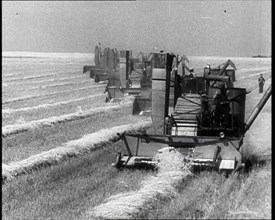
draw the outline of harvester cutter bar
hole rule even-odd
[[[218,144],[222,142],[230,142],[237,141],[240,139],[232,137],[228,138],[213,137],[205,136],[192,136],[182,135],[178,136],[168,135],[157,135],[139,134],[127,133],[125,132],[121,134],[117,134],[121,137],[118,139],[123,139],[124,141],[126,140],[125,144],[128,152],[129,149],[129,145],[127,145],[126,135],[127,136],[139,138],[147,143],[153,142],[158,143],[166,144],[170,146],[172,146],[176,148],[182,148],[197,147],[214,144]]]

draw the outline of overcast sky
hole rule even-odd
[[[243,1],[239,0],[221,1],[212,0],[204,1],[195,0],[191,1],[158,1],[108,1],[85,1],[81,2],[73,1],[44,1],[30,2],[24,1],[16,2],[12,1],[2,2],[2,51],[57,52],[76,52],[91,53],[98,42],[102,42],[102,47],[106,47],[148,52],[152,51],[155,47],[173,52],[193,56],[234,56],[271,55],[271,1],[265,0]]]

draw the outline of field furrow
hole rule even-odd
[[[93,114],[89,117],[79,119],[72,121],[67,121],[63,123],[58,123],[53,126],[43,126],[39,129],[32,129],[28,131],[5,137],[2,137],[2,157],[3,155],[2,163],[9,163],[13,161],[17,161],[28,158],[32,155],[40,153],[60,146],[64,143],[70,140],[78,139],[86,134],[95,132],[101,129],[108,128],[121,125],[126,123],[135,123],[140,122],[141,118],[137,116],[131,116],[132,107],[125,107],[123,108],[119,108],[111,109],[107,111],[98,112]]]
[[[116,104],[112,106],[102,107],[98,108],[94,108],[86,111],[80,111],[78,112],[65,115],[57,116],[49,118],[45,118],[40,120],[32,121],[26,123],[18,124],[7,125],[3,127],[2,128],[2,137],[4,137],[16,134],[27,131],[32,129],[39,128],[45,126],[50,126],[58,123],[62,123],[68,121],[72,121],[89,117],[94,114],[97,113],[109,111],[122,108],[124,106],[132,106],[132,102],[128,102],[123,105],[120,105]]]
[[[35,79],[42,78],[46,77],[60,75],[64,75],[68,73],[65,72],[59,72],[61,73],[56,73],[41,75],[39,76],[37,75],[25,77],[21,77],[9,79],[4,80],[4,82],[10,82],[19,81],[26,80]]]
[[[16,91],[27,91],[41,89],[46,89],[54,87],[61,87],[69,85],[82,84],[87,83],[91,83],[86,81],[88,80],[83,80],[85,81],[73,82],[61,83],[50,85],[43,85],[35,87],[31,87],[27,89],[20,89]]]
[[[17,109],[19,108],[30,107],[45,104],[49,104],[76,99],[84,97],[91,95],[100,94],[104,94],[104,87],[100,87],[96,89],[89,89],[79,90],[69,92],[61,94],[60,96],[57,92],[57,94],[52,96],[44,96],[31,99],[14,102],[13,102],[6,104],[2,104],[2,108],[9,109]]]
[[[11,91],[3,91],[3,93],[7,99],[14,99],[24,97],[43,95],[51,94],[55,92],[61,92],[72,89],[73,91],[87,87],[91,85],[94,85],[96,89],[97,86],[93,81],[89,80],[84,80],[80,81],[79,81],[67,83],[63,83],[57,84],[53,86],[43,86],[40,88],[34,88],[30,87],[30,89],[19,90],[15,89]]]
[[[57,92],[49,93],[42,95],[30,95],[28,96],[15,98],[2,101],[2,105],[4,104],[8,104],[14,102],[23,101],[36,98],[40,98],[50,96],[58,95],[66,93],[77,92],[84,91],[82,90],[94,89],[103,88],[106,86],[104,85],[91,85],[93,86],[89,86],[81,88],[74,89],[62,91]]]
[[[116,132],[133,131],[142,130],[147,128],[152,125],[151,119],[146,121],[141,121],[135,124],[128,124],[100,130],[97,132],[90,134],[88,134],[79,139],[70,141],[61,146],[48,151],[45,151],[39,154],[30,157],[24,160],[13,162],[7,165],[2,164],[3,169],[2,172],[2,179],[9,179],[15,176],[21,175],[22,173],[26,173],[34,170],[44,165],[48,165],[55,164],[68,158],[72,157],[76,157],[93,150],[103,144],[105,144],[111,141],[115,141],[118,137]]]
[[[87,79],[87,76],[83,74],[83,75],[70,76],[66,77],[62,77],[60,78],[56,77],[45,80],[28,81],[19,83],[18,82],[12,83],[5,83],[6,87],[13,86],[25,87],[29,87],[35,84],[41,84],[45,85],[45,82],[48,85],[53,82],[56,83],[58,80],[58,82],[62,81],[66,81],[75,80],[80,78],[83,79]]]
[[[98,205],[112,195],[120,193],[139,189],[143,179],[153,175],[153,171],[135,170],[118,170],[111,166],[117,152],[121,146],[121,142],[105,145],[104,148],[99,148],[91,153],[61,163],[57,166],[50,166],[33,173],[16,178],[12,181],[8,182],[2,186],[2,218],[7,220],[22,219],[85,219],[85,213],[92,207]]]
[[[158,153],[155,159],[160,162],[157,170],[129,169],[117,169],[111,166],[118,152],[125,152],[124,141],[113,142],[117,137],[117,132],[145,128],[151,124],[150,116],[132,116],[132,98],[127,97],[119,103],[105,103],[105,84],[98,84],[82,71],[84,65],[93,65],[93,56],[87,55],[79,57],[64,57],[59,54],[55,57],[2,57],[2,180],[7,179],[2,186],[2,218],[7,219],[105,219],[111,218],[144,219],[177,219],[188,218],[192,219],[245,218],[269,218],[271,210],[270,181],[271,167],[263,167],[264,172],[236,173],[226,177],[217,172],[204,171],[191,175],[183,156],[177,151]],[[231,57],[237,68],[234,86],[253,90],[246,96],[245,119],[253,111],[263,94],[258,93],[258,79],[261,72],[266,80],[264,92],[271,83],[272,74],[271,67],[271,59]],[[268,101],[244,138],[244,142],[241,151],[245,157],[258,162],[262,157],[271,158],[271,100]],[[202,75],[206,64],[215,67],[227,61],[227,57],[189,57],[188,67],[193,66],[197,75]]]
[[[115,195],[109,198],[108,198],[106,202],[95,207],[88,211],[86,215],[87,219],[94,219],[95,217],[99,217],[105,219],[112,219],[116,218],[121,219],[128,219],[133,218],[142,210],[146,210],[150,204],[154,203],[156,199],[169,199],[177,194],[177,191],[175,187],[181,183],[191,174],[188,165],[183,162],[184,157],[177,151],[173,152],[164,152],[157,156],[159,163],[159,171],[156,175],[144,180],[142,183],[142,187],[137,191],[132,191]]]
[[[10,114],[6,114],[2,112],[2,126],[5,126],[15,124],[20,124],[36,120],[41,120],[47,118],[54,117],[58,117],[67,114],[71,114],[79,112],[83,112],[91,110],[91,109],[101,107],[101,108],[113,106],[115,105],[110,103],[105,103],[106,94],[100,93],[101,94],[92,95],[88,98],[84,99],[82,97],[75,101],[71,100],[62,103],[53,103],[53,105],[49,104],[42,105],[38,106],[30,107],[23,108],[24,111],[14,111]],[[9,109],[6,110],[9,112]]]
[[[60,102],[49,104],[45,104],[29,107],[22,108],[16,109],[2,109],[2,115],[15,113],[18,112],[26,112],[43,108],[48,108],[62,105],[66,105],[72,103],[81,101],[101,96],[106,96],[102,94],[94,94],[96,95],[92,95],[76,99]]]

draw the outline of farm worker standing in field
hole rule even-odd
[[[259,87],[259,93],[263,93],[263,88],[265,81],[264,77],[263,79],[263,74],[260,74],[260,78],[258,79]]]

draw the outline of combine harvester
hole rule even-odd
[[[108,82],[106,89],[107,95],[107,101],[111,101],[113,99],[122,98],[125,94],[134,95],[136,98],[136,100],[142,100],[145,104],[143,110],[147,106],[151,107],[151,100],[150,96],[151,92],[151,82],[152,70],[151,63],[145,55],[139,58],[132,58],[132,51],[125,51],[120,51],[120,55],[119,62],[117,67],[117,71],[115,73],[113,78],[109,77]]]
[[[115,99],[123,98],[125,94],[134,95],[135,97],[133,109],[133,114],[138,114],[142,111],[151,111],[151,87],[152,65],[152,54],[148,54],[147,56],[143,53],[139,53],[138,58],[133,58],[132,51],[124,50],[119,52],[115,49],[105,48],[102,54],[100,45],[95,47],[95,56],[94,61],[95,65],[91,66],[83,66],[83,73],[90,71],[90,77],[94,78],[95,82],[107,81],[107,85],[105,90],[106,96],[106,102],[109,102]]]
[[[101,48],[100,43],[99,45],[95,47],[94,58],[94,65],[90,66],[84,66],[83,69],[83,73],[86,73],[88,70],[90,73],[90,78],[94,78],[95,82],[104,81],[109,79],[110,78],[115,77],[113,76],[116,71],[117,66],[119,62],[119,55],[117,50],[115,49],[105,48],[102,52]]]
[[[186,160],[191,163],[193,168],[213,168],[219,170],[231,171],[237,170],[244,165],[244,161],[245,155],[242,155],[240,149],[243,143],[244,136],[271,95],[271,84],[270,86],[246,122],[245,121],[245,104],[247,92],[245,88],[233,88],[233,82],[235,79],[235,65],[229,60],[224,64],[222,68],[213,69],[206,67],[202,76],[195,77],[191,77],[185,74],[185,67],[179,71],[179,57],[169,53],[165,54],[158,54],[162,61],[153,66],[152,77],[152,117],[153,125],[151,129],[145,133],[132,133],[126,132],[117,135],[125,142],[125,148],[123,152],[119,152],[113,167],[154,165],[158,163],[154,156],[162,149],[168,150],[177,148],[185,157]],[[234,69],[230,71],[226,71],[226,67],[233,64]]]

